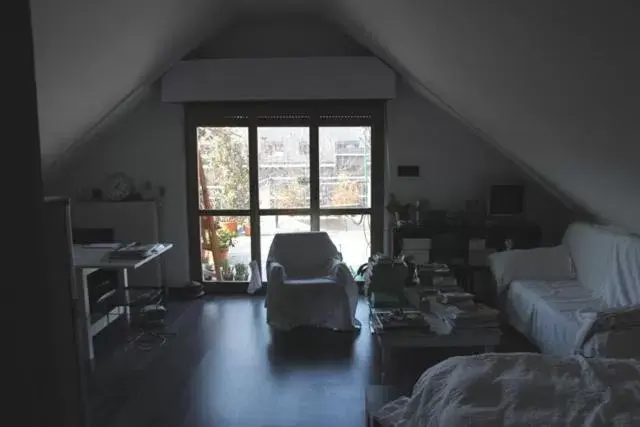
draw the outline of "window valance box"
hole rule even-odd
[[[175,64],[165,75],[162,80],[162,101],[175,103],[234,101],[287,100],[370,99],[395,99],[395,72],[377,58],[365,56],[358,57],[263,58],[253,59],[212,59],[185,61]]]

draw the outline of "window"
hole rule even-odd
[[[383,184],[383,101],[345,103],[200,104],[187,106],[188,195],[191,269],[193,279],[225,284],[246,281],[246,267],[250,260],[259,260],[264,280],[264,267],[271,240],[279,232],[322,230],[328,233],[353,271],[366,262],[372,251],[382,251],[384,203]]]
[[[309,141],[305,139],[301,139],[299,142],[299,148],[298,150],[299,154],[304,155],[308,155],[309,153]]]

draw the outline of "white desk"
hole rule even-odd
[[[94,247],[87,245],[74,245],[73,249],[74,255],[74,266],[76,270],[77,295],[73,295],[80,305],[79,310],[84,320],[81,324],[81,335],[85,352],[84,357],[89,361],[90,367],[93,367],[94,355],[92,338],[109,324],[124,315],[129,322],[129,310],[126,304],[114,308],[99,319],[92,322],[91,318],[87,279],[88,275],[98,270],[116,270],[118,274],[118,290],[122,301],[126,303],[126,290],[128,286],[128,270],[134,270],[153,260],[172,248],[174,244],[166,243],[151,255],[143,259],[135,260],[112,260],[108,258],[112,248]]]

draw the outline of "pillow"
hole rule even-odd
[[[489,265],[498,286],[498,293],[504,291],[513,280],[540,280],[549,281],[570,280],[575,278],[575,273],[570,255],[567,247],[563,244],[553,247],[547,247],[525,250],[512,250],[494,253],[489,256]]]

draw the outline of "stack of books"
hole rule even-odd
[[[453,305],[460,308],[472,308],[475,304],[474,299],[475,295],[471,293],[461,291],[457,291],[452,291],[440,292],[436,294],[436,302],[446,305]]]
[[[452,333],[482,329],[494,329],[497,331],[499,327],[498,317],[499,311],[482,304],[473,302],[473,294],[458,293],[448,294],[445,293],[440,295],[432,302],[430,307],[431,313],[438,317],[444,328],[444,333]]]

